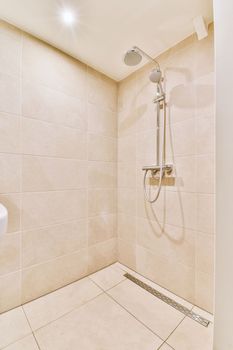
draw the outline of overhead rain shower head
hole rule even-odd
[[[133,47],[125,53],[124,60],[125,64],[129,66],[134,66],[140,63],[142,59],[142,56],[139,51],[136,47]]]
[[[142,59],[143,56],[147,58],[149,60],[153,61],[157,66],[160,69],[159,63],[145,52],[143,50],[136,46],[134,46],[126,52],[124,56],[124,63],[129,66],[134,66],[140,63]]]

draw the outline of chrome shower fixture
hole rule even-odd
[[[166,164],[166,95],[163,89],[162,82],[163,82],[162,73],[159,63],[154,59],[137,46],[134,46],[124,54],[124,61],[126,65],[130,66],[134,66],[140,63],[142,59],[142,55],[152,62],[157,66],[149,73],[149,78],[152,83],[156,84],[156,94],[153,100],[157,107],[156,109],[157,113],[156,123],[157,143],[157,157],[156,164],[148,165],[143,167],[142,169],[144,172],[144,178],[143,182],[145,199],[150,203],[154,203],[158,199],[161,189],[162,185],[162,181],[167,175],[171,175],[173,168],[173,164]],[[156,178],[158,182],[157,190],[153,198],[151,198],[150,191],[148,192],[146,187],[147,177],[149,171],[151,178]],[[161,108],[163,111],[163,125],[161,129],[160,125],[160,112]],[[162,135],[162,142],[160,142],[160,132]]]
[[[140,63],[142,59],[142,55],[143,56],[155,63],[159,69],[160,71],[160,66],[158,62],[145,52],[143,50],[136,46],[134,46],[126,52],[124,56],[124,61],[126,65],[130,66],[134,66]]]

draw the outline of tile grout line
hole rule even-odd
[[[127,279],[125,278],[119,282],[118,282],[113,286],[109,288],[105,289],[102,288],[96,281],[92,280],[91,275],[86,277],[88,278],[98,287],[105,293],[110,290],[114,288],[119,285]]]
[[[165,342],[166,343],[170,346],[169,342],[168,344],[167,341],[176,330],[181,324],[185,319],[186,318],[188,317],[186,316],[183,317],[183,318],[178,324],[172,331],[166,339]]]
[[[112,300],[128,313],[130,315],[135,319],[143,326],[156,336],[164,342],[164,340],[158,335],[153,331],[145,324],[141,321],[134,315],[116,300],[109,294],[107,292],[115,287],[115,286],[105,291],[104,290],[104,289],[100,287],[103,292],[103,294],[104,294]],[[118,285],[122,283],[126,281],[124,280],[117,284]],[[94,281],[92,282],[94,283],[99,287]]]
[[[106,293],[105,294],[117,304],[123,309],[136,320],[144,327],[148,330],[158,338],[164,342],[164,339],[163,339],[150,328],[144,323],[140,320],[127,309],[121,304],[110,295],[111,294]]]
[[[168,345],[171,349],[172,350],[176,350],[167,343],[166,342],[166,341],[162,344],[161,345],[157,350],[161,350],[163,346],[164,345]]]
[[[84,303],[80,305],[75,307],[71,310],[70,310],[65,313],[61,315],[55,319],[49,322],[33,331],[32,331],[33,333],[37,332],[37,331],[42,329],[55,322],[58,320],[59,320],[75,311],[84,306],[90,302],[96,299],[100,296],[104,294],[102,291],[101,293],[100,293],[87,301]],[[29,321],[28,321],[30,325],[30,329],[31,327],[31,325]]]
[[[64,285],[55,289],[55,290],[48,292],[33,299],[23,303],[18,306],[19,307],[23,307],[28,304],[42,298],[55,292],[59,290],[67,287],[73,284],[89,278],[91,275],[90,273],[79,278]],[[100,271],[104,270],[104,269],[109,267],[113,265],[111,264],[103,268],[97,271],[97,272]],[[81,251],[79,250],[77,251],[73,251],[75,252],[71,253],[61,256],[61,257],[66,256],[70,254],[71,254]],[[2,314],[6,313],[7,312],[16,308],[17,307],[14,307],[9,310],[3,312]],[[101,288],[97,285],[98,288],[102,290],[102,288]],[[36,265],[31,265],[33,266],[37,266],[38,264]],[[86,248],[82,248],[81,250],[85,249]],[[15,272],[12,272],[9,274],[13,273]],[[55,258],[56,259],[60,257]],[[16,270],[19,271],[21,270]],[[93,282],[92,279],[91,281]],[[49,261],[51,261],[50,259]]]
[[[27,315],[22,305],[22,309],[26,319],[28,323],[32,333],[32,335],[37,345],[39,350],[41,350],[40,346],[35,335],[33,330],[31,326],[31,324]]]

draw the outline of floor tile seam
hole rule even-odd
[[[173,330],[166,339],[165,342],[166,343],[171,347],[171,346],[168,342],[168,341],[171,336],[183,322],[188,316],[185,315],[179,323]]]
[[[137,321],[145,328],[148,330],[154,335],[162,341],[164,342],[165,340],[160,336],[152,330],[152,329],[139,319],[133,314],[125,307],[121,304],[109,294],[106,291],[105,294],[117,304],[131,316]]]
[[[31,330],[31,333],[37,345],[39,350],[41,350],[40,346],[36,338],[30,322],[29,323],[29,319],[27,315],[25,310],[24,309],[22,305],[22,309],[26,319],[28,323]]]
[[[16,340],[7,344],[7,345],[2,348],[0,348],[0,350],[2,350],[6,349],[10,346],[15,344],[20,341],[30,336],[33,336],[35,339],[34,333],[32,329],[31,325],[25,312],[22,306],[21,305],[22,310],[27,321],[27,323],[31,331],[31,332],[21,337],[20,337]],[[35,340],[37,345],[39,349],[40,350],[41,350],[38,343],[36,339]]]
[[[163,346],[164,345],[168,345],[171,349],[172,350],[176,350],[167,343],[165,342],[162,344],[161,345],[157,350],[161,350]]]
[[[77,310],[83,307],[92,301],[96,299],[100,296],[104,294],[104,293],[101,289],[101,292],[97,295],[96,295],[92,298],[78,306],[75,307],[65,313],[61,315],[55,319],[50,321],[44,325],[32,331],[35,335],[36,337],[36,332],[42,329],[43,328],[45,328],[55,322],[59,320]],[[31,326],[30,321],[28,321],[30,325],[31,328]]]
[[[111,288],[107,290],[105,290],[98,285],[95,281],[91,281],[94,283],[100,288],[102,289],[103,293],[107,295],[109,297],[115,302],[130,315],[146,328],[156,336],[164,342],[166,341],[160,336],[153,331],[153,330],[140,320],[125,307],[109,294],[108,292],[116,287],[117,286],[114,286]],[[118,285],[119,285],[126,281],[128,279],[126,279],[117,284]],[[89,275],[88,277],[90,279],[91,279]],[[168,339],[170,335],[166,338]],[[181,323],[183,320],[182,318],[182,320]],[[184,317],[185,319],[185,316]]]
[[[97,287],[101,289],[104,293],[111,290],[112,289],[116,287],[127,280],[126,278],[125,278],[119,282],[118,282],[113,286],[109,288],[105,289],[98,284],[98,282],[94,281],[91,277],[91,275],[87,276],[87,278],[91,280]]]
[[[0,348],[0,350],[4,350],[8,348],[8,347],[13,345],[26,338],[30,336],[33,336],[33,334],[32,330],[30,334],[29,332],[28,334],[21,337],[14,341],[9,343],[5,346]],[[39,350],[41,350],[40,348]]]

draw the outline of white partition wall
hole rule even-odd
[[[216,147],[217,153],[216,165],[217,173],[217,199],[216,216],[217,220],[216,263],[215,315],[215,323],[214,350],[233,350],[233,35],[233,4],[232,0],[214,0],[215,24],[216,70],[216,121],[217,143]]]

